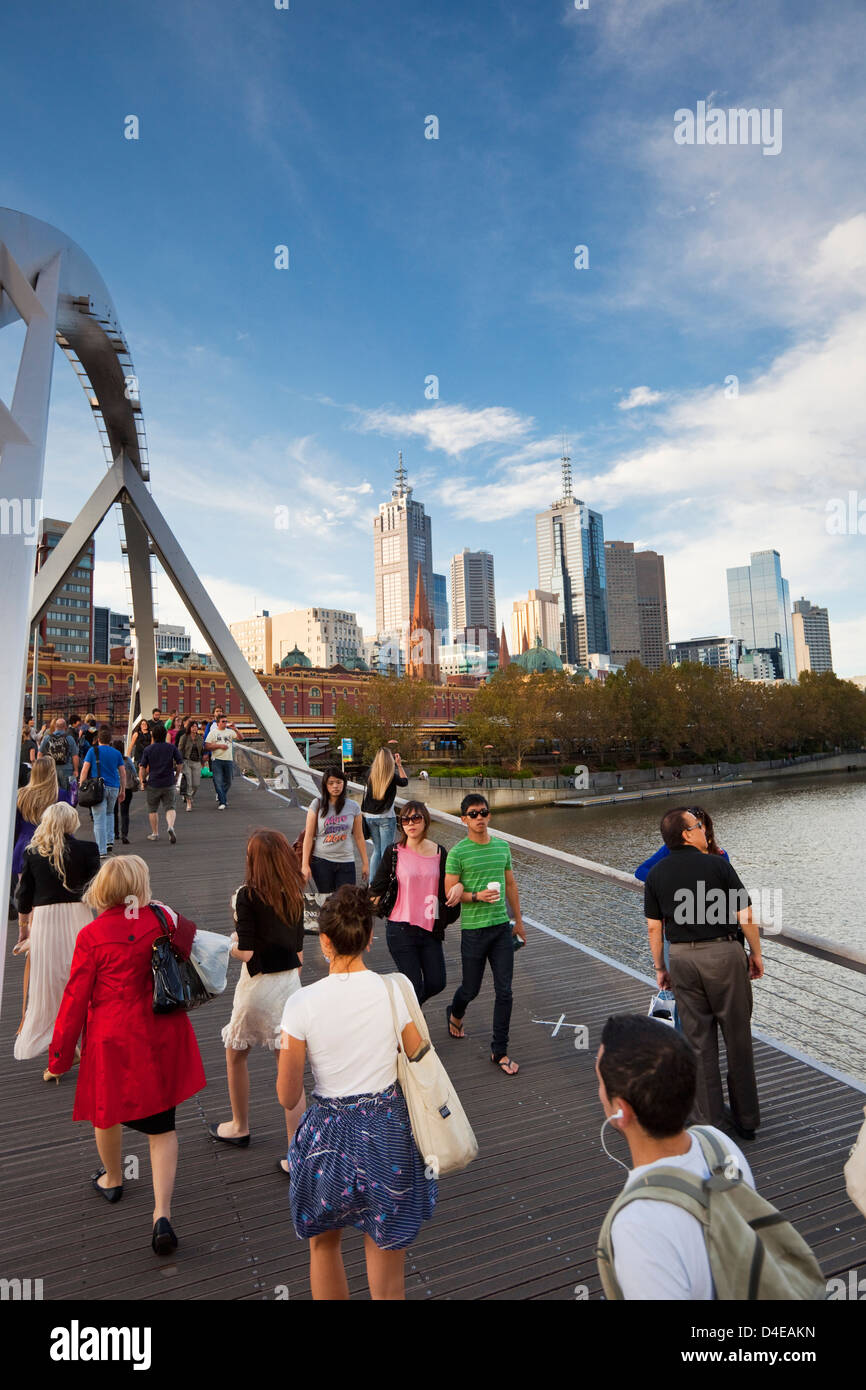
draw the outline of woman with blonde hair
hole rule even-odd
[[[89,888],[85,900],[99,914],[78,936],[69,979],[59,1010],[50,1047],[51,1072],[59,1076],[71,1067],[76,1046],[86,1025],[72,1120],[92,1122],[102,1167],[90,1178],[93,1189],[111,1204],[123,1197],[122,1126],[133,1129],[149,1137],[154,1197],[152,1248],[157,1255],[170,1254],[179,1244],[170,1222],[178,1153],[174,1108],[207,1084],[197,1043],[189,1018],[183,1010],[157,1015],[153,1011],[152,945],[158,937],[169,933],[175,954],[185,959],[189,956],[197,926],[165,904],[152,903],[148,866],[140,856],[126,855],[105,862]]]
[[[370,880],[374,877],[386,850],[393,842],[396,834],[396,820],[394,805],[397,789],[408,785],[399,752],[392,754],[389,748],[383,746],[376,754],[370,769],[361,807],[373,846],[373,851],[370,862]]]
[[[78,812],[65,801],[48,806],[43,812],[24,857],[17,893],[19,932],[17,951],[29,942],[28,996],[22,1025],[15,1039],[14,1055],[17,1060],[29,1060],[48,1048],[60,1002],[69,976],[78,934],[93,916],[81,897],[99,867],[98,849],[93,843],[73,838],[80,824]],[[43,1080],[53,1079],[46,1070]]]
[[[40,755],[33,764],[28,784],[19,790],[17,795],[15,833],[12,861],[13,884],[17,882],[22,867],[23,855],[46,809],[60,800],[56,766],[54,759],[46,755]]]

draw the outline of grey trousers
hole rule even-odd
[[[750,1025],[752,1009],[752,992],[746,952],[736,940],[670,944],[670,975],[684,1035],[694,1048],[698,1058],[696,1106],[701,1121],[716,1126],[724,1121],[723,1098],[718,1049],[718,1027],[724,1038],[728,1062],[727,1085],[731,1112],[742,1128],[757,1129],[760,1117]]]

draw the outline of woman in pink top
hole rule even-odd
[[[447,850],[426,836],[430,825],[429,811],[421,801],[408,801],[398,813],[398,834],[395,843],[386,850],[370,888],[371,895],[387,919],[387,945],[398,970],[410,979],[421,1004],[446,988],[446,969],[442,943],[445,929],[459,914],[459,909],[448,909],[445,892],[445,863]]]

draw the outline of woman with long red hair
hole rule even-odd
[[[288,998],[300,987],[300,969],[303,961],[304,879],[294,850],[282,832],[258,829],[251,835],[247,848],[245,880],[232,899],[237,930],[231,955],[243,962],[235,991],[231,1019],[221,1033],[226,1051],[228,1089],[232,1120],[210,1125],[209,1132],[215,1140],[241,1148],[250,1146],[248,1053],[252,1046],[263,1046],[272,1051],[280,1049],[281,1017]],[[306,1106],[304,1094],[293,1108],[285,1111],[288,1146]],[[280,1159],[281,1171],[288,1173],[287,1161]]]

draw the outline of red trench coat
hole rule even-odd
[[[49,1052],[51,1072],[64,1073],[71,1067],[78,1038],[84,1034],[72,1120],[88,1121],[100,1128],[151,1116],[176,1105],[205,1087],[206,1080],[195,1034],[185,1011],[156,1016],[152,1009],[151,945],[164,929],[152,909],[144,908],[136,918],[127,919],[123,905],[106,910],[78,934],[69,978],[60,1007]],[[178,915],[173,940],[179,955],[188,958],[196,928],[190,920]],[[170,921],[177,915],[167,908]]]

